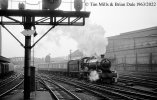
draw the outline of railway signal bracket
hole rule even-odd
[[[85,18],[88,18],[90,14],[90,12],[82,11],[70,11],[52,10],[7,10],[1,9],[0,12],[0,25],[2,25],[17,41],[24,47],[25,51],[24,71],[24,100],[26,100],[30,99],[30,79],[29,72],[31,60],[31,48],[33,48],[37,42],[45,36],[50,30],[56,26],[62,25],[67,26],[81,26],[85,25]],[[29,29],[30,31],[32,26],[33,27],[36,25],[52,25],[52,27],[38,40],[31,46],[31,36],[25,36],[25,47],[11,32],[10,30],[5,27],[7,25],[23,25],[24,27],[24,29]]]
[[[60,11],[54,10],[55,11],[49,10],[0,10],[0,16],[1,16],[0,20],[0,24],[7,25],[23,25],[25,29],[35,25],[66,25],[81,26],[85,25],[85,18],[88,18],[90,14],[90,12],[82,11],[64,11],[58,10]],[[28,24],[27,19],[29,17],[31,21]]]

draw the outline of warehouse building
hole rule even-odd
[[[116,36],[108,37],[108,44],[106,52],[106,57],[111,59],[112,61],[112,66],[117,70],[122,70],[137,71],[156,72],[157,70],[157,27],[152,27],[150,28],[144,29],[130,32],[124,33],[121,34]]]

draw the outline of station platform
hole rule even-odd
[[[53,100],[49,92],[47,91],[34,91],[36,92],[31,92],[30,100]],[[6,96],[5,95],[2,99],[1,97],[1,100],[24,100],[23,94],[23,90],[16,90],[14,91]]]

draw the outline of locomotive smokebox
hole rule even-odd
[[[105,56],[103,53],[101,56],[102,60]]]

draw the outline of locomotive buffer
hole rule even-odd
[[[24,46],[25,52],[24,71],[24,98],[25,100],[30,99],[30,72],[29,70],[31,62],[31,50],[46,34],[52,29],[56,26],[62,25],[71,26],[81,26],[85,25],[85,18],[88,18],[90,14],[90,12],[82,11],[69,11],[51,10],[5,10],[1,9],[0,12],[0,17],[1,15],[0,21],[0,25],[4,28],[20,43],[23,48]],[[46,33],[42,36],[32,45],[31,44],[31,34],[33,34],[33,31],[28,31],[29,30],[33,27],[35,31],[35,26],[37,25],[48,25],[53,26],[49,29],[48,29]],[[23,25],[25,30],[25,31],[21,32],[25,35],[25,45],[16,38],[12,32],[6,27],[8,25]],[[27,35],[27,31],[30,32],[30,34],[28,33]],[[20,17],[23,20],[19,20]],[[9,20],[4,20],[7,19]]]

